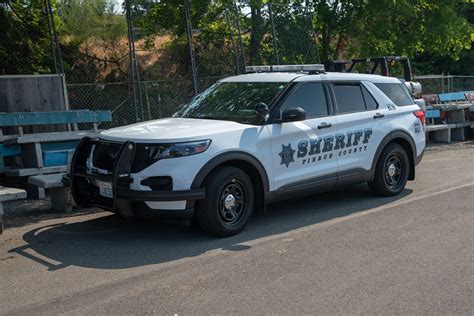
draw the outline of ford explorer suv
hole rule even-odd
[[[399,79],[375,75],[348,73],[325,73],[323,65],[247,66],[247,73],[223,79],[192,99],[170,118],[148,121],[102,131],[98,138],[83,138],[77,148],[73,157],[69,178],[74,200],[81,207],[97,207],[117,213],[125,217],[153,215],[173,219],[190,219],[206,233],[218,236],[230,236],[242,231],[254,211],[264,209],[266,204],[284,199],[353,184],[366,182],[373,193],[382,196],[392,196],[401,193],[408,180],[415,179],[415,166],[420,162],[425,147],[424,114],[415,103],[404,84]]]

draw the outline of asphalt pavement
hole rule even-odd
[[[430,148],[417,169],[416,180],[408,183],[407,188],[398,197],[382,198],[373,196],[365,185],[357,185],[334,191],[272,205],[265,214],[256,215],[242,234],[224,239],[209,237],[181,223],[124,221],[107,212],[43,219],[8,228],[0,238],[0,314],[34,315],[67,314],[232,314],[338,314],[369,313],[392,314],[474,314],[474,142]]]

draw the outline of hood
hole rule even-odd
[[[168,118],[164,119],[154,120],[114,128],[101,132],[99,137],[104,140],[119,141],[124,141],[129,140],[140,143],[149,142],[167,142],[199,140],[206,138],[210,138],[214,135],[219,133],[245,129],[245,125],[230,121],[213,120],[203,119],[173,118]]]

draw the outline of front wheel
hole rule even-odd
[[[409,161],[408,156],[404,148],[398,144],[393,143],[384,149],[377,163],[373,181],[368,183],[372,192],[378,195],[385,196],[393,196],[399,194],[404,188],[408,179],[409,169]]]
[[[221,167],[215,171],[208,177],[204,183],[206,191],[206,196],[205,200],[196,202],[196,209],[195,218],[198,224],[203,231],[209,234],[221,237],[225,237],[237,234],[242,231],[253,211],[255,198],[252,182],[247,174],[240,169],[233,167]]]

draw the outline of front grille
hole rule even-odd
[[[135,156],[132,164],[131,171],[132,173],[136,173],[139,172],[144,169],[150,165],[149,154],[148,146],[145,144],[136,144],[135,149]]]
[[[114,142],[99,141],[95,145],[92,154],[92,160],[93,168],[96,168],[112,172],[115,162],[118,157],[120,149],[123,144]],[[149,145],[137,143],[135,146],[135,151],[133,160],[131,163],[131,172],[136,173],[141,171],[157,161],[149,160]]]
[[[117,143],[104,142],[100,142],[95,145],[93,150],[92,157],[93,168],[98,168],[103,170],[112,171],[116,160],[118,156],[121,144]]]

